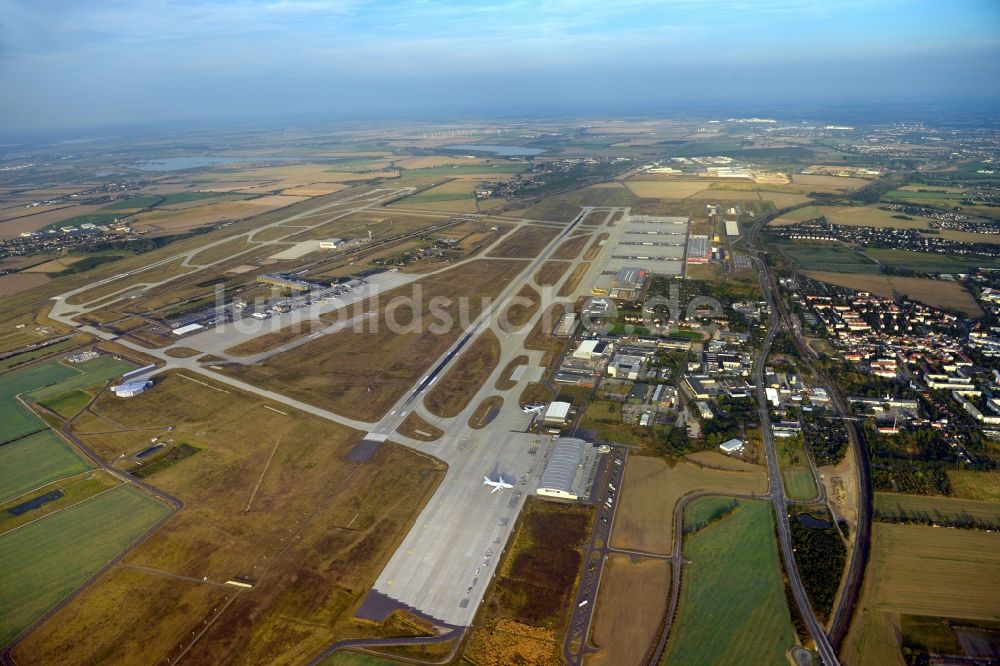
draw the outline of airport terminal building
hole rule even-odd
[[[555,446],[549,456],[536,491],[539,496],[571,500],[585,500],[589,497],[595,469],[595,463],[605,447],[596,447],[582,439],[567,437],[561,437],[556,440]]]

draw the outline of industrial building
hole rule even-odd
[[[689,217],[665,217],[641,215],[633,215],[622,219],[624,229],[613,250],[612,255],[605,269],[606,273],[617,274],[621,269],[641,266],[648,274],[677,276],[681,274],[690,221]]]
[[[733,454],[738,454],[742,453],[745,447],[745,443],[742,439],[734,438],[729,440],[728,440],[719,445],[719,449],[724,453],[732,455]]]
[[[192,323],[187,325],[181,326],[172,330],[172,333],[177,336],[181,336],[198,331],[203,330],[205,327],[201,324],[196,323]]]
[[[536,493],[541,496],[572,500],[576,500],[588,497],[596,461],[602,450],[581,439],[565,437],[559,437],[548,459],[540,480]]]
[[[737,220],[726,220],[725,223],[726,232],[727,236],[740,236],[739,225]]]
[[[562,315],[553,330],[553,335],[557,337],[572,337],[579,323],[576,313],[568,313]]]
[[[549,404],[543,418],[544,423],[548,425],[556,425],[560,426],[564,425],[568,419],[571,403],[555,401]]]
[[[127,382],[111,388],[117,397],[126,398],[135,396],[145,392],[152,387],[153,383],[150,379],[141,381]]]
[[[687,264],[701,264],[708,263],[711,258],[711,245],[707,235],[691,235],[687,244]]]
[[[344,239],[338,238],[331,238],[333,239],[321,240],[319,244],[320,249],[336,249],[340,247],[345,243]]]
[[[632,301],[639,299],[646,282],[647,273],[644,269],[633,267],[623,267],[617,271],[613,280],[611,289],[609,295],[612,299]]]

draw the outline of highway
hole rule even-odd
[[[828,666],[836,666],[839,662],[836,652],[812,609],[795,561],[788,516],[788,503],[778,462],[765,389],[764,370],[772,343],[779,330],[779,300],[766,262],[763,258],[759,246],[759,232],[769,218],[763,216],[750,231],[748,248],[758,270],[761,288],[765,296],[769,309],[766,335],[754,363],[752,374],[756,388],[760,425],[765,449],[769,480],[769,498],[774,507],[779,543],[791,591],[822,662]]]

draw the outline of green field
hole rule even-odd
[[[40,402],[42,406],[65,418],[70,418],[81,411],[91,400],[93,396],[78,389],[74,389]]]
[[[952,495],[957,498],[1000,502],[1000,471],[956,470],[948,470],[947,475],[950,483]]]
[[[812,472],[804,453],[801,437],[776,439],[775,447],[781,472],[785,487],[785,493],[790,499],[799,500],[811,500],[816,499],[818,492]]]
[[[882,196],[882,200],[909,203],[915,205],[926,205],[940,207],[949,207],[956,206],[965,197],[964,193],[933,191],[914,191],[897,189],[890,191]],[[933,186],[927,186],[927,190],[934,190]]]
[[[990,526],[994,529],[1000,529],[1000,504],[992,502],[944,497],[911,495],[879,492],[875,494],[875,507],[876,515],[901,520],[944,522],[975,522],[981,525]]]
[[[692,562],[684,567],[679,608],[661,664],[785,664],[785,650],[797,643],[785,597],[771,508],[767,502],[741,500],[735,512],[684,538],[684,555]],[[703,511],[695,505],[704,502],[717,503],[717,498],[694,499],[689,505],[696,514]]]
[[[857,253],[841,245],[825,245],[794,242],[782,242],[773,244],[781,254],[804,270],[824,271],[863,274],[877,274],[881,271],[878,266]]]
[[[723,518],[739,507],[740,501],[734,498],[721,496],[708,496],[694,499],[685,506],[683,518],[683,528],[685,535],[702,529],[715,521]]]
[[[966,257],[933,253],[926,253],[884,248],[869,248],[864,250],[865,254],[882,263],[891,266],[921,272],[936,273],[965,272],[979,268],[1000,267],[1000,261],[984,257]]]
[[[0,442],[7,442],[47,427],[41,420],[18,402],[18,395],[64,380],[77,374],[73,368],[55,361],[51,361],[46,363],[0,376]]]
[[[79,340],[73,338],[44,347],[31,350],[7,358],[0,361],[0,372],[5,371],[16,366],[52,353],[56,353],[73,347],[79,345]]]
[[[62,394],[72,390],[104,383],[109,380],[118,377],[125,372],[135,368],[134,364],[116,359],[109,355],[103,355],[95,359],[69,366],[75,373],[54,385],[46,386],[32,391],[26,396],[31,400],[41,402],[52,399]],[[55,359],[46,364],[60,364]]]
[[[16,497],[47,483],[85,471],[90,468],[86,461],[71,447],[51,430],[45,430],[15,442],[0,446],[0,503]]]
[[[26,627],[91,577],[170,510],[166,505],[128,486],[120,486],[76,506],[46,517],[0,536],[0,571],[4,572],[4,583],[0,588],[0,645],[6,644]]]

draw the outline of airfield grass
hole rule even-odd
[[[712,469],[685,462],[679,462],[670,467],[664,459],[644,456],[629,456],[611,540],[613,547],[632,549],[658,554],[668,554],[672,551],[674,535],[673,514],[676,503],[687,494],[698,491],[717,491],[721,493],[764,493],[768,489],[764,467],[755,466],[754,471],[736,471]]]
[[[632,193],[641,198],[674,198],[681,199],[698,193],[704,190],[710,185],[712,181],[701,181],[648,179],[649,177],[629,178],[624,184]]]
[[[566,271],[570,267],[571,263],[566,261],[555,261],[549,260],[544,263],[535,274],[534,278],[537,284],[541,286],[554,286]]]
[[[468,423],[469,427],[476,429],[484,429],[491,421],[491,415],[494,415],[502,406],[504,402],[503,398],[499,396],[489,396],[481,401],[469,418]]]
[[[600,650],[586,660],[588,664],[613,666],[641,663],[655,636],[659,624],[665,611],[671,582],[671,568],[669,562],[657,559],[642,559],[620,554],[611,554],[607,559],[596,604],[592,641]]]
[[[1000,471],[956,470],[948,470],[947,473],[950,484],[952,495],[957,498],[995,502],[1000,502]]]
[[[502,214],[506,216],[557,222],[570,222],[580,213],[583,206],[630,206],[642,200],[625,187],[599,187],[592,186],[581,189],[545,198],[524,209],[514,209]]]
[[[392,310],[394,320],[404,331],[395,333],[384,316],[396,295],[412,295],[412,284],[381,295],[381,302],[388,304],[382,314],[368,320],[363,333],[347,329],[317,338],[293,349],[276,354],[259,364],[227,366],[225,371],[249,382],[331,410],[365,420],[375,420],[383,415],[405,391],[414,385],[421,375],[462,333],[456,322],[445,331],[436,333],[430,325],[441,322],[436,311],[432,314],[431,305],[438,305],[435,297],[444,296],[451,300],[439,310],[458,323],[460,309],[466,308],[468,322],[481,314],[484,298],[494,298],[525,266],[525,262],[476,260],[422,279],[416,283],[423,290],[416,309],[407,303]]]
[[[939,309],[960,312],[970,317],[981,317],[983,312],[973,296],[958,282],[909,277],[878,275],[854,275],[834,272],[804,271],[806,276],[817,280],[860,291],[866,291],[884,298],[905,297]]]
[[[4,372],[15,367],[43,357],[52,354],[62,353],[79,345],[85,340],[79,337],[74,337],[64,341],[14,355],[0,361],[0,372]],[[5,349],[1,351],[9,351]]]
[[[532,286],[525,284],[515,297],[514,301],[502,312],[498,321],[500,328],[506,332],[516,331],[525,326],[538,309],[541,301],[541,296]]]
[[[524,225],[505,237],[503,241],[490,252],[487,256],[497,258],[534,258],[559,234],[559,229],[552,227],[532,225]]]
[[[16,497],[47,483],[85,471],[91,467],[75,450],[52,431],[48,429],[0,447],[0,503]]]
[[[425,421],[415,410],[410,412],[397,429],[398,432],[405,436],[421,441],[434,441],[440,438],[444,434],[443,430]]]
[[[570,260],[577,257],[587,244],[590,238],[589,234],[572,237],[559,245],[551,255],[553,259],[560,260]]]
[[[994,502],[944,497],[912,495],[880,492],[875,494],[875,515],[889,517],[899,520],[916,520],[949,521],[974,520],[995,530],[1000,530],[1000,504]]]
[[[572,295],[578,288],[582,279],[591,266],[586,262],[582,262],[577,264],[570,275],[562,285],[558,292],[558,297],[566,297]]]
[[[64,511],[48,515],[44,519],[0,536],[0,570],[4,571],[6,584],[0,588],[0,644],[5,644],[36,619],[89,578],[169,511],[166,505],[130,487],[120,486]]]
[[[998,615],[996,599],[1000,598],[1000,533],[881,523],[874,523],[869,572],[878,572],[866,576],[855,618],[842,651],[843,661],[853,663],[904,664],[899,638],[902,633],[900,618],[902,614],[995,621]]]
[[[588,402],[580,423],[580,427],[595,432],[598,438],[603,441],[612,441],[627,445],[642,447],[652,447],[657,441],[658,433],[655,429],[647,427],[640,427],[622,422],[622,404],[616,401],[592,400]]]
[[[543,351],[545,352],[540,365],[548,366],[569,341],[565,338],[559,338],[553,335],[553,330],[563,314],[567,313],[570,309],[566,303],[556,303],[549,306],[538,319],[525,339],[523,345],[526,350]]]
[[[167,372],[152,390],[126,402],[102,395],[93,409],[123,430],[115,435],[77,433],[79,437],[109,460],[123,450],[136,450],[147,441],[148,433],[129,431],[174,424],[170,436],[198,442],[201,452],[155,473],[155,485],[184,501],[184,507],[117,566],[28,637],[17,649],[25,663],[49,663],[70,652],[77,663],[100,661],[148,663],[175,659],[192,634],[220,612],[213,625],[187,656],[197,663],[239,663],[304,662],[337,638],[380,636],[387,628],[350,622],[350,611],[368,589],[443,476],[443,464],[387,441],[366,464],[349,463],[343,459],[362,433],[283,406],[286,415],[263,408],[271,402],[201,376],[191,382],[184,372]],[[219,583],[238,576],[255,582],[252,595],[222,589],[232,603],[223,612],[224,596],[209,594],[207,585],[189,586],[154,572]],[[137,577],[127,567],[141,568],[146,572]],[[141,608],[132,598],[144,599]]]
[[[495,389],[503,391],[510,390],[517,386],[518,382],[512,380],[512,376],[518,367],[528,364],[529,359],[527,355],[522,354],[512,359],[508,363],[495,381]]]
[[[323,323],[317,320],[306,320],[306,321],[289,324],[277,330],[262,334],[227,348],[224,353],[234,356],[248,356],[269,351],[323,328]]]
[[[685,538],[684,556],[692,562],[685,565],[677,614],[661,664],[785,664],[785,651],[797,643],[785,596],[770,504],[762,501],[741,500],[733,512]]]
[[[486,329],[471,343],[458,360],[425,396],[424,403],[428,410],[435,415],[447,418],[456,416],[463,411],[497,366],[501,353],[500,341],[492,330]]]

